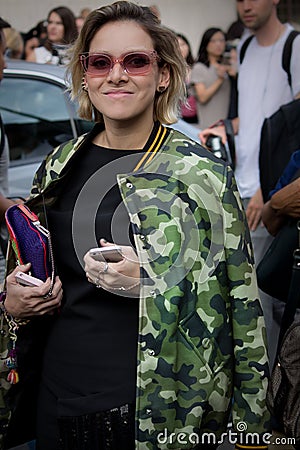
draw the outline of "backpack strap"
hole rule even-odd
[[[282,66],[285,71],[287,74],[288,78],[288,82],[291,88],[291,81],[290,63],[292,51],[292,48],[293,42],[296,37],[296,36],[300,34],[300,32],[295,30],[292,30],[286,40],[283,51],[282,58]]]
[[[244,42],[241,47],[240,52],[239,58],[240,60],[240,64],[242,64],[247,49],[250,43],[254,37],[254,35],[250,35]]]
[[[287,73],[289,86],[290,85],[291,87],[291,81],[290,62],[291,58],[293,41],[300,32],[296,30],[292,30],[289,34],[286,40],[283,51],[282,56],[282,66],[283,70]],[[254,36],[255,35],[250,35],[244,42],[241,47],[240,52],[240,63],[241,65],[243,61],[245,56],[246,51],[250,43]]]

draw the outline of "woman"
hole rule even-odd
[[[230,101],[231,84],[228,74],[229,67],[228,63],[222,65],[222,56],[225,50],[226,40],[224,32],[218,28],[209,28],[204,33],[200,45],[198,53],[198,61],[193,68],[191,77],[191,81],[194,85],[195,93],[197,100],[199,123],[202,129],[207,128],[219,120],[227,118],[229,109]]]
[[[177,33],[177,37],[181,53],[186,62],[187,66],[186,86],[187,98],[181,107],[181,116],[183,120],[189,123],[198,123],[197,108],[196,99],[193,93],[192,86],[190,81],[191,77],[191,71],[194,64],[194,58],[193,58],[190,44],[187,38],[183,34]]]
[[[75,17],[73,13],[68,7],[62,6],[53,9],[49,12],[47,20],[47,38],[45,44],[39,47],[33,48],[30,53],[27,53],[26,60],[31,62],[55,64],[66,64],[68,61],[67,51],[71,43],[73,43],[77,37],[78,34]]]
[[[64,293],[59,313],[52,316],[53,323],[46,341],[38,400],[37,449],[123,449],[192,448],[199,444],[201,448],[210,448],[201,433],[210,431],[216,441],[226,428],[232,410],[235,426],[242,419],[247,421],[248,430],[263,433],[269,417],[264,403],[267,380],[267,362],[262,311],[259,303],[248,230],[231,170],[186,136],[163,125],[177,121],[178,105],[184,94],[185,68],[175,34],[163,27],[149,8],[122,1],[95,10],[87,17],[73,50],[70,65],[73,97],[78,98],[81,117],[97,122],[91,132],[54,150],[46,159],[37,172],[28,205],[37,212],[46,213],[49,228],[52,233],[55,258]],[[39,307],[49,304],[49,311],[61,303],[45,301],[43,288],[23,288],[15,284],[14,271],[7,277],[7,296],[3,306],[13,316],[24,317],[39,292]],[[122,261],[96,261],[88,250],[98,245],[106,248],[113,243],[121,247]],[[30,315],[40,316],[36,306]]]
[[[24,48],[24,44],[23,39],[21,33],[14,28],[4,28],[3,30],[4,34],[5,34],[7,47],[6,52],[6,57],[10,58],[11,59],[21,59],[22,57],[23,52]]]

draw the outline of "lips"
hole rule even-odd
[[[125,96],[132,95],[132,93],[128,91],[123,91],[117,90],[119,91],[110,91],[103,94],[109,97],[116,98],[124,97]]]
[[[255,17],[253,16],[243,16],[243,21],[244,23],[253,22],[254,19],[255,21]]]

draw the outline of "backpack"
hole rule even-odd
[[[288,163],[293,152],[300,148],[300,98],[282,106],[271,116],[265,119],[262,126],[261,135],[259,157],[260,181],[264,202],[269,201],[269,193],[275,186],[284,169]]]
[[[260,180],[263,198],[265,203],[269,198],[269,193],[275,186],[290,158],[292,153],[300,148],[300,100],[294,100],[289,103],[280,107],[274,114],[264,120],[261,132],[259,158]],[[291,58],[293,41],[300,33],[293,29],[288,36],[285,43],[282,56],[282,66],[287,74],[289,85],[291,86],[290,60]],[[247,48],[254,36],[251,36],[246,39],[241,48],[240,53],[240,64],[243,61]]]
[[[287,300],[281,322],[278,344],[278,348],[275,367],[273,368],[267,391],[267,405],[271,413],[283,430],[285,436],[293,438],[295,441],[294,447],[300,450],[300,347],[300,322],[296,313],[300,305],[300,218],[294,225],[298,232],[299,241],[294,248],[292,267],[292,274]]]
[[[267,404],[271,413],[277,420],[283,429],[285,436],[295,438],[297,446],[300,444],[300,357],[300,321],[295,321],[288,329],[283,338],[280,350],[277,358],[277,362],[273,370],[267,393]]]

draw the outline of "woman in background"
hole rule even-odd
[[[66,64],[68,61],[68,57],[67,52],[70,45],[74,42],[78,35],[75,16],[69,8],[62,6],[53,9],[49,12],[47,22],[47,38],[44,45],[36,48],[33,48],[31,52],[27,55],[26,60],[31,62],[55,64],[57,65],[62,64]]]
[[[209,28],[204,33],[200,45],[198,53],[198,59],[192,70],[191,81],[194,86],[195,95],[197,100],[197,107],[199,122],[201,129],[207,128],[220,119],[225,119],[228,115],[230,100],[231,85],[228,74],[229,66],[227,62],[222,63],[222,57],[225,50],[226,41],[225,34],[220,28]]]
[[[191,49],[191,46],[187,38],[183,34],[177,33],[177,37],[181,53],[187,64],[186,90],[187,97],[185,102],[181,105],[181,116],[183,120],[189,123],[198,123],[197,106],[195,97],[193,93],[191,82],[191,71],[194,64],[194,60]]]
[[[6,57],[10,58],[11,59],[21,59],[23,54],[24,48],[24,42],[21,33],[14,28],[5,28],[4,27],[3,32],[6,38],[6,42],[7,46],[6,51]]]

